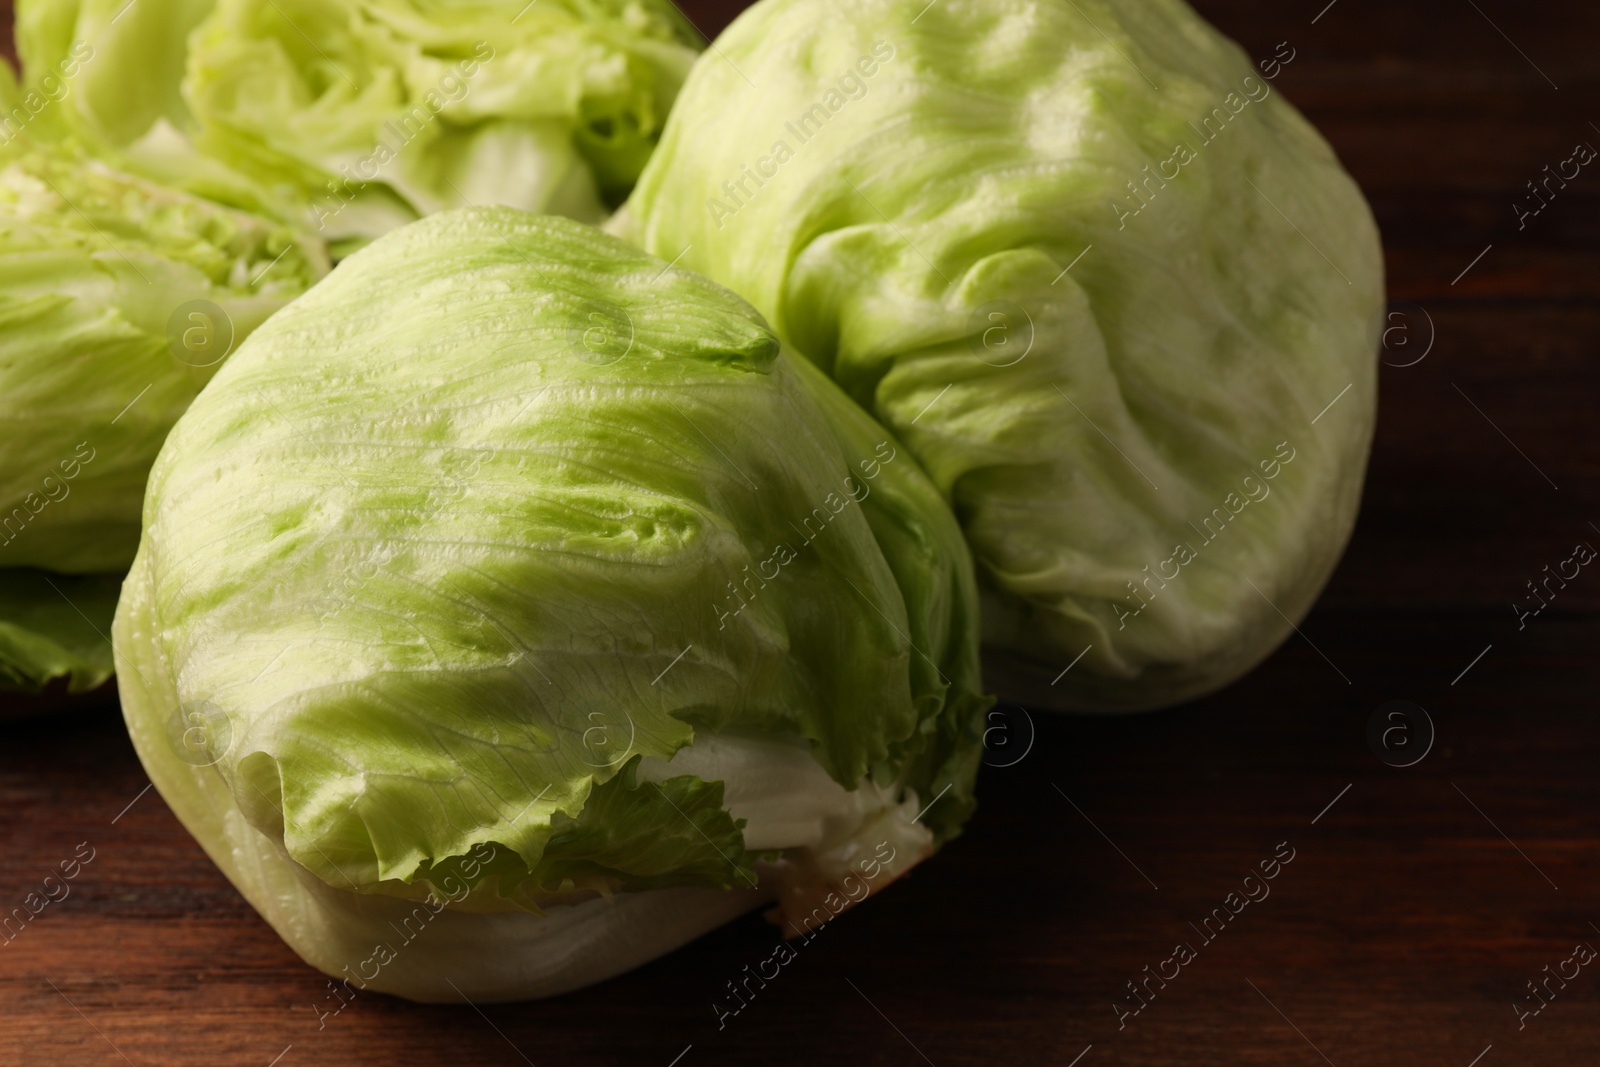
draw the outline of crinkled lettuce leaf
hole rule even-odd
[[[1339,558],[1355,518],[1375,418],[1377,330],[1384,304],[1380,243],[1368,206],[1327,145],[1247,58],[1179,0],[995,0],[983,3],[863,0],[842,17],[827,0],[762,0],[738,19],[688,81],[661,144],[617,226],[649,250],[707,274],[752,301],[780,334],[907,443],[959,514],[986,588],[986,639],[1045,664],[1065,704],[1119,710],[1178,702],[1223,685],[1268,654],[1307,611]]]
[[[759,314],[725,290],[580,224],[501,208],[442,212],[375,242],[262,327],[224,367],[169,438],[151,478],[143,540],[115,626],[125,716],[155,784],[224,869],[309,961],[338,970],[304,931],[369,913],[366,897],[417,897],[482,849],[493,850],[461,908],[489,913],[574,906],[595,895],[752,888],[761,855],[804,866],[826,853],[843,868],[857,862],[856,831],[894,837],[911,863],[957,831],[971,810],[984,699],[978,691],[976,586],[958,526],[913,458],[812,367],[787,359]],[[570,968],[541,986],[505,976],[477,989],[488,997],[567,989],[581,974]],[[738,813],[723,787],[743,797],[783,788],[807,798]],[[273,886],[290,877],[324,886],[291,907]],[[649,937],[609,960],[621,967],[663,949]],[[439,978],[416,975],[392,988],[430,997]],[[221,796],[238,817],[214,817]]]
[[[666,115],[703,41],[667,0],[493,0],[469,5],[435,0],[146,0],[126,11],[118,0],[24,0],[19,6],[19,41],[26,68],[44,78],[87,51],[94,55],[71,79],[60,118],[71,128],[137,160],[144,171],[180,179],[198,157],[212,162],[207,193],[239,203],[241,195],[299,209],[333,240],[357,244],[428,213],[467,205],[500,204],[597,220],[632,187],[661,131]]]
[[[40,144],[22,135],[0,150],[0,568],[35,567],[66,573],[108,572],[128,566],[138,543],[145,478],[167,432],[235,344],[327,269],[321,245],[267,220],[216,205],[112,169],[68,144]]]
[[[12,113],[35,141],[73,140],[123,172],[293,225],[305,224],[305,203],[291,190],[262,183],[257,177],[197,151],[184,132],[192,123],[180,92],[189,34],[212,7],[215,0],[175,0],[154,4],[99,0],[27,0],[17,5],[15,35],[23,69],[24,111]]]
[[[121,584],[119,576],[56,576],[35,569],[0,569],[0,691],[36,693],[58,679],[65,679],[68,692],[85,692],[101,686],[113,673],[112,643],[109,636]]]
[[[179,90],[186,53],[185,39],[211,8],[215,0],[167,0],[155,4],[108,0],[20,0],[16,5],[15,41],[22,66],[24,87],[53,102],[46,115],[56,129],[73,131],[107,145],[122,146],[138,140],[160,121],[181,127],[187,115]]]

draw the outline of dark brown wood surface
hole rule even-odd
[[[323,978],[299,962],[208,862],[147,784],[110,697],[5,728],[0,744],[0,911],[10,911],[84,841],[95,853],[63,899],[0,948],[0,1065],[346,1065],[577,1064],[1138,1065],[1495,1067],[1600,1063],[1600,968],[1586,967],[1521,1027],[1514,1008],[1583,941],[1600,947],[1600,674],[1600,576],[1587,572],[1520,633],[1510,607],[1527,580],[1600,531],[1600,170],[1588,170],[1520,233],[1511,207],[1526,183],[1582,141],[1600,144],[1600,7],[1577,0],[1437,2],[1204,0],[1201,10],[1260,58],[1287,39],[1298,55],[1277,83],[1330,138],[1371,199],[1386,236],[1391,294],[1414,346],[1388,354],[1403,363],[1435,334],[1425,361],[1382,370],[1382,415],[1361,526],[1327,595],[1296,637],[1250,677],[1208,700],[1166,713],[1120,719],[1032,715],[1038,735],[1025,759],[983,772],[980,811],[966,835],[905,881],[830,926],[723,1030],[711,1007],[729,980],[770,953],[776,933],[753,915],[622,979],[556,1001],[495,1007],[419,1007],[370,994],[318,1029]],[[1365,739],[1370,714],[1393,698],[1420,703],[1438,728],[1429,756],[1406,770],[1380,763]],[[1192,929],[1285,841],[1295,855],[1270,888],[1209,945]],[[1122,1030],[1115,1005],[1181,941],[1199,952]],[[685,7],[712,34],[738,5],[707,0]]]

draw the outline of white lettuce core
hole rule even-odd
[[[933,852],[934,835],[917,821],[919,797],[910,789],[902,797],[869,781],[849,792],[828,777],[801,742],[704,735],[669,760],[643,759],[637,776],[644,782],[687,774],[724,782],[726,807],[744,826],[748,849],[784,853],[780,859],[760,864],[761,882],[749,890],[671,889],[629,893],[548,906],[542,916],[520,911],[468,912],[335,888],[292,861],[279,843],[249,824],[220,775],[211,767],[193,767],[173,754],[145,684],[124,678],[124,698],[133,739],[156,787],[179,818],[251,904],[306,961],[353,990],[371,989],[424,1002],[500,1002],[553,996],[594,984],[642,965],[765,903],[777,901],[785,937],[811,930],[855,901],[834,889],[887,843],[890,856],[872,886],[879,890]]]

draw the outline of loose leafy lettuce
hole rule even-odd
[[[829,0],[761,0],[728,30],[689,79],[660,146],[616,227],[651,251],[703,272],[749,299],[783,336],[907,443],[958,512],[987,590],[986,639],[1045,663],[1063,703],[1102,710],[1146,707],[1183,700],[1225,684],[1270,652],[1309,608],[1337,561],[1353,524],[1374,424],[1377,330],[1384,302],[1380,247],[1369,209],[1325,142],[1238,50],[1179,0],[861,0],[843,17]]]
[[[139,0],[21,0],[18,39],[28,69],[47,73],[86,49],[90,54],[61,110],[71,128],[140,161],[142,168],[179,180],[197,156],[212,161],[205,190],[211,195],[259,195],[289,211],[297,204],[328,237],[356,244],[427,213],[470,204],[501,204],[597,220],[632,188],[702,41],[668,0],[487,0],[469,5],[447,0]]]
[[[503,209],[444,212],[378,240],[261,328],[225,366],[169,438],[150,480],[143,541],[114,626],[120,687],[130,732],[155,785],[230,878],[297,951],[323,971],[417,999],[508,999],[561,992],[639,964],[773,895],[800,925],[871,859],[898,875],[959,829],[971,809],[980,716],[975,579],[957,525],[913,459],[811,366],[787,359],[759,315],[725,290],[580,224]],[[427,939],[396,941],[411,915],[427,920]]]

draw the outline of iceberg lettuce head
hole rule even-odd
[[[0,152],[0,567],[37,566],[73,574],[128,566],[137,545],[145,477],[168,430],[236,343],[327,269],[319,245],[273,223],[120,173],[65,145],[35,145],[21,139]]]
[[[985,638],[1000,649],[1045,664],[1063,704],[1123,710],[1178,702],[1224,685],[1270,652],[1311,605],[1339,558],[1354,521],[1375,419],[1377,335],[1384,303],[1380,244],[1368,206],[1327,145],[1272,85],[1283,56],[1256,67],[1180,0],[861,0],[842,16],[828,0],[762,0],[735,22],[688,81],[661,144],[615,228],[648,249],[706,274],[751,300],[790,347],[823,369],[913,451],[960,517],[986,591]]]
[[[976,586],[956,522],[912,457],[811,366],[788,359],[759,315],[727,291],[578,223],[498,208],[445,212],[379,239],[255,333],[178,424],[152,473],[142,544],[114,626],[120,687],[131,735],[156,787],[229,877],[306,961],[337,977],[420,1000],[509,999],[553,994],[618,974],[772,897],[796,934],[902,873],[957,831],[971,810],[984,700],[978,692]]]
[[[327,236],[355,245],[430,212],[473,204],[500,204],[597,220],[628,193],[658,138],[668,111],[702,41],[668,0],[489,0],[468,4],[447,0],[139,0],[21,0],[18,38],[27,69],[49,77],[68,64],[75,73],[60,111],[71,128],[138,159],[146,169],[177,180],[198,158],[210,161],[209,187],[254,186],[285,211],[298,204]]]
[[[96,161],[66,143],[38,143],[27,131],[14,131],[0,149],[0,687],[36,690],[55,677],[69,676],[72,688],[92,688],[110,673],[109,629],[116,579],[88,576],[121,571],[131,563],[138,541],[145,480],[166,433],[236,342],[327,270],[322,246],[277,224],[144,181]]]

